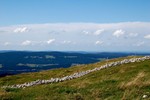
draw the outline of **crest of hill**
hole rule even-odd
[[[147,98],[148,99],[150,95],[150,65],[149,60],[144,60],[146,61],[120,65],[113,67],[104,69],[90,73],[82,77],[75,79],[58,83],[50,84],[39,85],[27,88],[21,89],[0,89],[0,99],[47,99],[52,98],[49,100],[54,100],[59,99],[64,100],[68,99],[83,100],[81,99],[89,100],[96,99],[101,100],[106,99],[110,100],[115,99],[115,100],[122,99],[141,99],[145,94]],[[76,66],[68,68],[63,68],[46,71],[31,73],[26,73],[18,75],[11,76],[7,76],[2,78],[0,78],[0,86],[8,85],[19,84],[26,82],[28,82],[39,79],[48,79],[54,77],[60,77],[72,74],[76,72],[86,71],[86,70],[95,68],[110,62],[117,61],[119,61],[125,59],[133,58],[133,55],[128,57],[119,58],[107,60],[93,64],[84,65]]]

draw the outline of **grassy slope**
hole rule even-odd
[[[137,100],[141,99],[144,94],[149,95],[150,97],[150,63],[148,60],[143,62],[126,64],[115,67],[105,69],[95,72],[91,73],[80,78],[67,81],[59,83],[43,85],[39,85],[22,89],[0,89],[0,99],[10,99],[21,100],[19,99],[26,100],[30,100],[35,99],[39,100],[43,99],[56,100],[64,100],[68,99],[73,100],[105,100],[103,99],[112,100],[121,100],[119,99],[128,100]],[[92,69],[101,65],[107,62],[105,61],[97,63],[81,66],[77,66],[65,69],[64,68],[55,70],[45,71],[34,73],[30,73],[11,76],[0,78],[0,87],[4,85],[16,84],[21,83],[27,82],[39,79],[48,79],[52,77],[61,77],[64,75],[69,75],[75,72],[81,71],[83,70]],[[124,58],[121,58],[117,59],[109,60],[108,62],[119,60],[123,59]]]

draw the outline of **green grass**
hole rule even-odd
[[[145,100],[150,100],[150,64],[149,60],[147,60],[143,62],[126,64],[101,70],[96,72],[91,73],[80,78],[58,83],[51,84],[39,85],[22,89],[0,89],[0,99],[25,100],[141,100],[143,95],[147,95],[148,96]],[[7,76],[2,78],[0,78],[0,87],[6,85],[16,84],[21,83],[28,82],[39,79],[48,79],[52,77],[61,77],[64,75],[69,75],[75,72],[83,71],[88,69],[92,69],[95,67],[101,66],[107,62],[115,61],[120,60],[125,58],[119,58],[117,59],[113,59],[108,61],[104,61],[93,64],[84,65],[67,68],[63,68],[52,70],[39,72],[22,74],[18,75],[11,76]],[[130,58],[132,57],[127,57]]]
[[[55,57],[51,55],[45,55],[45,58],[48,59],[55,59]]]
[[[0,66],[1,69],[3,67],[1,63]]]
[[[57,64],[28,64],[30,63],[24,64],[20,63],[16,65],[21,67],[22,66],[27,66],[32,68],[37,67],[43,67],[50,66],[59,65]]]

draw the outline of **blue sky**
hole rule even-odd
[[[14,1],[6,0],[1,0],[0,3],[0,24],[1,26],[5,25],[24,24],[32,24],[37,23],[35,24],[44,23],[56,23],[65,22],[63,23],[70,22],[85,22],[106,23],[122,22],[131,21],[150,21],[150,15],[149,11],[150,7],[150,0],[41,0],[12,0]]]
[[[150,0],[12,0],[14,1],[6,0],[1,0],[0,3],[0,46],[1,46],[0,50],[46,50],[69,51],[140,51],[138,52],[145,51],[150,51],[150,15],[149,11],[150,7]]]

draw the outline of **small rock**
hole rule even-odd
[[[143,99],[147,98],[148,96],[147,95],[143,95]]]

